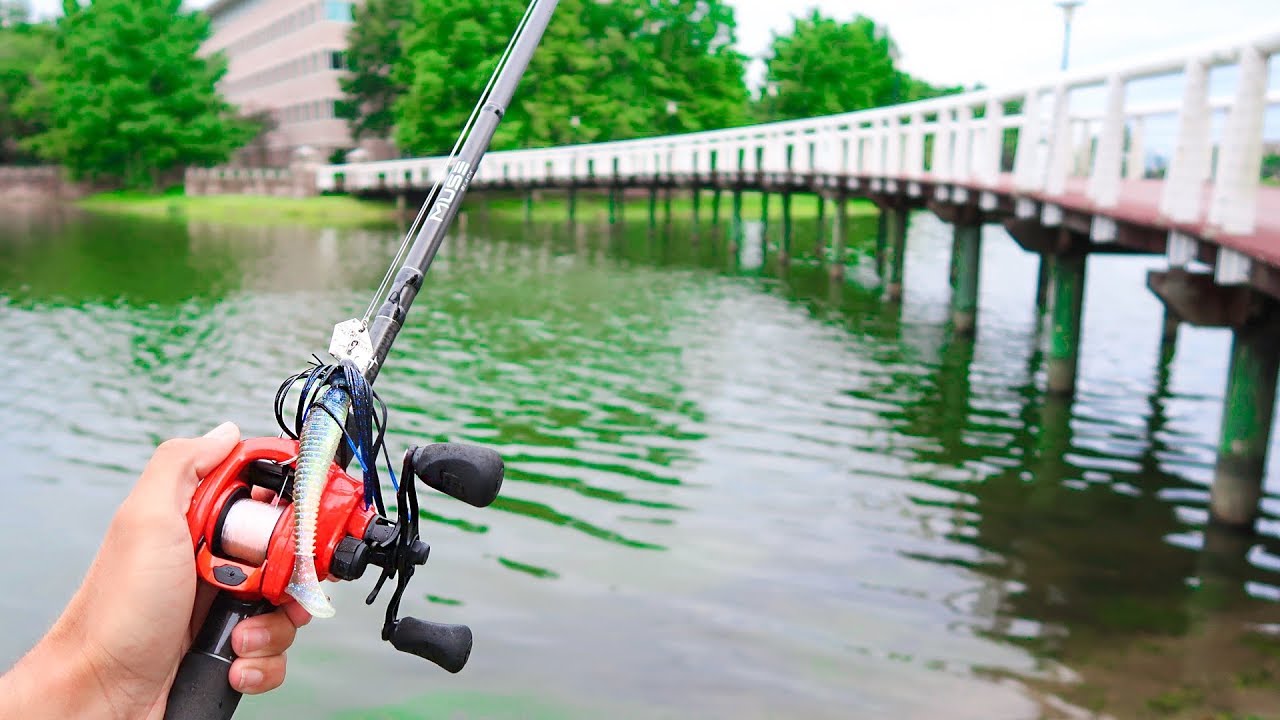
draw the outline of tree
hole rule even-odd
[[[807,18],[796,18],[793,30],[787,35],[775,35],[767,65],[766,82],[757,112],[763,120],[781,120],[839,113],[922,99],[960,91],[960,88],[936,88],[896,68],[897,49],[886,28],[859,14],[846,23],[824,16],[815,9]]]
[[[563,0],[531,63],[514,102],[493,141],[495,149],[620,139],[739,124],[746,119],[747,93],[743,78],[743,58],[733,50],[734,12],[721,0],[675,0],[658,4],[642,0]],[[448,151],[523,12],[524,0],[414,0],[414,17],[402,36],[403,54],[394,76],[407,90],[394,105],[397,144],[413,153],[439,153]]]
[[[49,55],[53,45],[50,29],[47,25],[28,24],[18,19],[24,16],[8,10],[10,6],[0,5],[0,42],[0,164],[30,162],[31,156],[20,148],[19,141],[43,131],[44,108],[33,106],[28,116],[20,115],[17,109],[21,98],[32,85],[34,68]]]
[[[197,50],[210,33],[209,20],[203,13],[181,11],[181,0],[97,0],[82,7],[74,0],[66,0],[54,34],[56,51],[35,70],[35,86],[22,102],[28,117],[46,107],[48,127],[23,143],[42,158],[63,164],[75,177],[122,182],[130,187],[158,186],[164,176],[188,164],[205,165],[221,162],[253,135],[254,128],[236,119],[232,108],[219,97],[214,86],[225,71],[224,57],[199,58]]]
[[[412,16],[413,5],[411,0],[366,0],[355,11],[354,23],[347,37],[346,65],[350,74],[339,81],[345,96],[337,105],[337,116],[347,119],[354,140],[364,137],[389,138],[395,123],[392,107],[394,100],[405,92],[405,87],[393,77],[393,70],[401,61],[401,32]]]

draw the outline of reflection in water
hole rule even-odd
[[[379,383],[392,411],[391,448],[441,439],[486,443],[503,453],[509,468],[502,498],[488,512],[429,497],[422,510],[435,549],[417,614],[476,627],[478,648],[466,673],[444,679],[382,646],[361,585],[333,586],[339,617],[313,626],[291,656],[290,682],[281,692],[246,702],[241,714],[361,717],[752,717],[1037,718],[1103,711],[1118,717],[1268,717],[1280,699],[1280,522],[1274,488],[1266,499],[1262,537],[1240,538],[1206,528],[1207,487],[1226,352],[1222,336],[1184,329],[1176,357],[1157,348],[1159,310],[1142,285],[1143,260],[1105,258],[1091,269],[1080,391],[1074,403],[1046,398],[1031,306],[1034,266],[997,232],[985,244],[979,337],[955,337],[947,326],[947,229],[928,215],[913,217],[904,303],[883,304],[873,280],[875,217],[851,222],[850,282],[833,284],[812,254],[818,225],[797,221],[791,265],[778,267],[780,223],[748,223],[742,248],[727,244],[728,224],[649,223],[638,206],[616,227],[580,214],[577,224],[528,225],[481,212],[447,242]],[[0,334],[23,339],[0,359],[11,386],[0,421],[1,447],[32,501],[0,511],[0,539],[16,558],[35,556],[42,527],[71,527],[39,569],[13,559],[0,568],[29,594],[0,598],[6,618],[0,655],[11,658],[32,641],[80,577],[109,516],[156,441],[234,418],[252,435],[273,432],[267,408],[277,382],[324,348],[333,322],[362,312],[398,240],[398,233],[183,225],[65,215],[0,229]]]

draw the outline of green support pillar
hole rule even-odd
[[[762,245],[767,248],[767,235],[769,224],[769,194],[766,192],[761,192],[761,231]]]
[[[1163,364],[1171,360],[1176,350],[1178,331],[1181,324],[1181,318],[1171,309],[1165,306],[1162,324],[1162,330],[1160,342],[1160,357]]]
[[[718,227],[719,223],[721,200],[721,190],[717,188],[713,191],[712,200],[712,225]]]
[[[1041,253],[1039,259],[1038,274],[1036,292],[1036,299],[1037,317],[1043,315],[1047,307],[1049,288],[1051,280],[1051,267],[1053,263],[1053,257],[1046,253]]]
[[[616,224],[618,219],[617,206],[618,204],[617,199],[618,189],[615,187],[610,187],[608,195],[608,221],[610,225]]]
[[[1280,366],[1280,321],[1274,320],[1274,304],[1261,320],[1256,320],[1234,330],[1232,350],[1218,452],[1210,500],[1211,520],[1225,525],[1251,529],[1258,514],[1274,407],[1278,370]]]
[[[740,189],[735,188],[732,193],[731,243],[730,241],[731,252],[736,253],[741,246],[743,238],[742,203],[742,195]]]
[[[534,195],[532,190],[526,191],[524,215],[525,224],[532,224],[533,218],[533,213]]]
[[[692,191],[692,207],[693,223],[696,227],[699,223],[700,203],[701,190],[696,187]]]
[[[875,267],[877,277],[883,285],[886,281],[886,257],[888,241],[888,215],[889,211],[881,206],[878,210],[877,226],[875,242]]]
[[[672,198],[673,192],[672,188],[669,187],[664,190],[664,224],[670,226],[672,219]]]
[[[836,207],[833,219],[832,246],[832,257],[829,272],[833,279],[843,278],[845,270],[844,264],[847,224],[846,210],[847,206],[847,199],[842,192],[836,199]]]
[[[656,227],[657,217],[657,202],[658,190],[656,186],[650,187],[649,196],[649,224],[650,228]]]
[[[786,192],[782,196],[783,231],[782,242],[782,246],[779,259],[782,264],[788,264],[791,256],[792,236],[792,219],[791,215],[792,201],[792,196],[790,192]]]
[[[826,199],[824,195],[818,193],[817,200],[817,230],[815,242],[815,254],[820,261],[824,257],[825,247],[825,239]]]
[[[1047,388],[1050,393],[1070,395],[1075,387],[1078,362],[1078,352],[1082,329],[1082,316],[1084,296],[1087,255],[1083,250],[1073,250],[1053,257],[1051,282],[1053,294],[1050,310],[1052,326],[1047,367]]]
[[[955,249],[953,253],[955,273],[954,288],[952,298],[952,316],[954,329],[957,333],[967,335],[975,332],[979,290],[981,245],[981,224],[957,224],[954,228]]]
[[[886,222],[889,247],[888,266],[888,277],[885,286],[884,295],[887,300],[894,302],[901,300],[903,293],[903,282],[905,267],[905,257],[907,226],[907,212],[904,208],[890,207],[885,210],[887,217]]]
[[[568,220],[570,224],[574,224],[576,221],[576,188],[570,187],[568,191]]]

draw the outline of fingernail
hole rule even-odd
[[[241,671],[239,684],[239,688],[243,690],[248,690],[254,688],[262,682],[264,677],[262,671],[255,668],[247,668]]]
[[[240,653],[243,654],[257,650],[266,646],[269,640],[269,632],[261,628],[252,628],[244,631],[241,635],[241,644]]]
[[[223,423],[206,433],[203,437],[210,438],[219,439],[232,436],[236,433],[236,427],[234,423],[228,421]]]

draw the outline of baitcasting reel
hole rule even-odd
[[[240,697],[227,683],[227,668],[235,656],[231,649],[231,631],[239,621],[291,600],[286,591],[295,562],[294,517],[290,509],[292,480],[299,443],[294,439],[262,437],[245,440],[198,487],[187,514],[200,578],[221,591],[178,673],[165,718],[228,718]],[[450,443],[411,448],[405,454],[394,519],[379,513],[376,506],[365,504],[364,484],[333,462],[320,503],[316,536],[315,565],[319,578],[355,581],[372,565],[381,568],[381,575],[365,603],[372,604],[385,582],[394,578],[397,584],[388,604],[382,636],[398,650],[428,659],[451,673],[459,672],[468,660],[473,638],[467,626],[435,623],[398,615],[400,600],[415,569],[426,562],[431,547],[419,537],[415,476],[436,490],[477,507],[489,506],[499,493],[505,469],[500,455],[486,448]],[[253,488],[264,488],[278,495],[275,503],[254,499]]]

